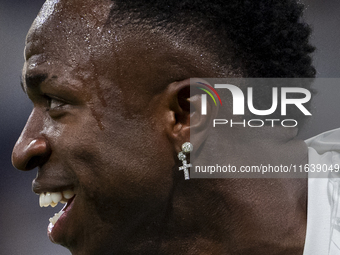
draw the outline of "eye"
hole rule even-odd
[[[53,110],[57,110],[61,108],[65,105],[67,105],[65,104],[67,103],[62,100],[55,97],[53,97],[49,95],[44,95],[47,101],[47,109],[48,111]]]
[[[51,110],[58,108],[59,108],[65,105],[66,104],[62,101],[57,99],[51,98],[50,98],[48,102],[49,108]]]
[[[65,115],[70,114],[72,103],[64,99],[54,95],[48,94],[44,94],[46,111],[47,111],[51,118],[56,119],[58,119],[65,116]]]

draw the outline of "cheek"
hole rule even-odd
[[[118,201],[126,203],[147,203],[152,201],[161,200],[168,196],[172,186],[172,168],[175,163],[173,159],[165,137],[151,128],[144,124],[138,125],[135,123],[117,123],[102,131],[96,127],[73,137],[68,141],[67,150],[64,155],[69,158],[69,162],[79,181],[80,186],[88,199],[104,204],[108,202]]]

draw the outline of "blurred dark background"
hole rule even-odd
[[[71,254],[64,248],[53,244],[47,239],[46,232],[49,217],[53,216],[61,208],[40,208],[38,204],[38,196],[31,192],[31,183],[35,175],[35,171],[25,172],[20,172],[14,169],[11,164],[11,151],[33,107],[20,87],[20,75],[23,62],[23,54],[25,35],[44,1],[40,0],[28,0],[24,1],[14,0],[9,1],[0,0],[0,108],[1,112],[0,129],[0,254],[7,255],[21,255],[26,254],[33,255],[56,255]],[[307,6],[305,16],[306,20],[312,25],[314,32],[312,39],[313,44],[318,48],[314,56],[314,62],[318,72],[318,77],[329,78],[335,78],[340,77],[340,0],[319,1],[315,0],[304,0]],[[314,113],[312,119],[299,134],[303,139],[340,126],[340,81],[333,79],[328,86],[320,84],[316,86],[318,93],[314,100]]]

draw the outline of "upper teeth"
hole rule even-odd
[[[73,190],[64,190],[66,191],[58,192],[51,192],[41,193],[39,199],[39,203],[40,207],[48,207],[50,204],[53,208],[54,207],[59,203],[57,202],[65,203],[71,198],[73,197],[75,193],[74,192]]]

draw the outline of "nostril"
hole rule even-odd
[[[31,158],[28,162],[25,167],[25,170],[31,170],[40,165],[41,165],[42,162],[41,157],[37,156],[35,156]]]
[[[41,155],[37,155],[30,158],[26,165],[24,170],[31,170],[37,167],[41,166],[47,162],[49,158],[50,154],[50,153],[47,152]]]

